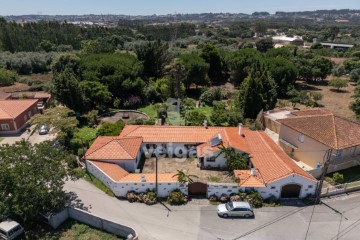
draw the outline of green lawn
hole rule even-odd
[[[339,173],[344,175],[344,183],[352,182],[356,181],[360,181],[360,166],[354,166],[356,167],[349,168],[344,170],[338,171]],[[334,173],[330,173],[332,174],[328,174],[327,177],[332,177]]]
[[[56,230],[51,229],[50,227],[46,226],[38,225],[40,226],[31,227],[30,230],[25,229],[26,233],[24,238],[30,240],[34,239],[45,240],[75,240],[79,239],[88,240],[100,240],[104,239],[109,240],[118,240],[119,238],[112,234],[98,230],[87,225],[78,222],[74,220],[69,220],[62,224],[60,228]]]
[[[149,116],[151,118],[157,118],[157,112],[154,108],[154,105],[151,104],[149,105],[148,106],[137,109],[137,111],[143,112]]]
[[[96,138],[97,130],[96,128],[92,128],[85,126],[86,127],[79,128],[74,134],[74,138],[82,139],[82,140],[86,142],[90,142],[94,140]]]
[[[0,142],[5,139],[1,137],[0,138]]]

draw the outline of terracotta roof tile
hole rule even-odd
[[[115,181],[119,181],[121,179],[125,177],[130,174],[128,172],[118,165],[113,163],[109,163],[94,161],[89,161],[92,163],[101,170],[112,179]]]
[[[313,181],[316,181],[316,179],[302,169],[288,157],[284,151],[270,139],[265,132],[251,131],[247,131],[246,135],[246,139],[250,149],[251,155],[251,160],[253,164],[257,169],[264,180],[265,184],[267,184],[289,176],[294,175],[293,174],[301,176]]]
[[[246,135],[246,128],[244,128],[244,136],[240,136],[237,127],[227,127],[222,129],[220,133],[224,147],[232,147],[240,151],[247,153],[249,153],[249,148],[247,144],[245,139]],[[208,154],[219,150],[219,146],[212,147],[209,140],[205,143],[201,144],[197,147],[198,155],[198,157],[203,157]]]
[[[37,103],[38,100],[0,100],[0,119],[14,119],[27,110],[33,105]]]
[[[137,155],[142,143],[142,137],[98,137],[92,145],[86,152],[85,157],[88,160],[134,160],[137,156]]]
[[[254,177],[251,173],[251,170],[234,170],[234,174],[240,181],[238,185],[238,186],[243,187],[266,187],[266,186],[258,170],[254,170],[256,171],[256,175]]]
[[[282,124],[319,142],[334,149],[342,149],[358,145],[360,145],[360,124],[351,121],[337,116],[331,113],[324,115],[320,115],[302,116],[278,120]]]
[[[143,137],[143,141],[147,143],[165,142],[182,143],[202,143],[206,142],[214,136],[222,131],[223,128],[219,127],[208,127],[208,128],[193,126],[162,126],[132,125],[127,125],[121,132],[120,136],[132,136]]]

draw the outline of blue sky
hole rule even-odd
[[[0,15],[46,14],[58,14],[62,15],[73,14],[116,14],[139,15],[164,14],[171,13],[195,13],[212,12],[251,13],[255,11],[267,11],[272,13],[276,11],[298,11],[324,9],[342,9],[346,8],[355,9],[360,9],[360,0],[101,0],[8,0],[0,0]]]

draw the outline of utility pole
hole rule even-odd
[[[323,170],[318,187],[317,191],[316,196],[315,204],[318,204],[320,201],[320,197],[323,184],[324,181],[326,176],[331,159],[332,155],[332,149],[328,149],[324,157],[324,163]]]
[[[157,153],[155,157],[156,159],[156,167],[155,165],[156,171],[155,169],[156,173],[155,172],[156,175],[156,184],[155,182],[156,186],[155,184],[156,190],[156,197],[158,197],[158,158]]]

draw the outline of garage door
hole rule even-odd
[[[283,186],[281,192],[281,198],[299,198],[301,189],[301,186],[296,184],[288,184]]]

